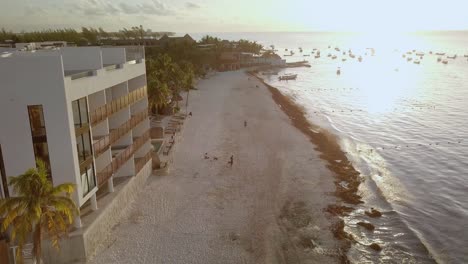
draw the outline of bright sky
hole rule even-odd
[[[308,0],[290,0],[286,1],[264,0],[101,0],[0,0],[0,26],[14,31],[69,27],[78,28],[82,26],[102,27],[106,30],[111,31],[140,24],[155,31],[196,32],[233,32],[286,31],[382,31],[402,32],[421,30],[468,30],[468,0]]]

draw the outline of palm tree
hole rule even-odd
[[[78,214],[78,210],[70,195],[74,192],[75,185],[66,183],[54,187],[51,182],[47,179],[48,173],[45,163],[37,159],[37,168],[28,169],[24,174],[14,177],[10,177],[10,185],[17,196],[4,199],[0,201],[0,216],[5,216],[0,231],[5,231],[10,227],[12,239],[17,241],[18,245],[17,258],[22,260],[21,251],[29,235],[32,234],[33,244],[33,251],[32,253],[36,263],[41,263],[41,242],[44,237],[49,238],[55,248],[59,248],[58,242],[64,235],[68,234],[68,230],[73,221],[74,216]]]

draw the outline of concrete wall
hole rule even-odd
[[[101,52],[101,47],[78,47],[80,48],[72,47],[69,48],[65,47],[60,49],[60,53],[62,54],[63,60],[64,70],[92,70],[101,69],[103,65],[102,57]]]
[[[44,115],[53,180],[55,185],[67,182],[78,183],[78,174],[76,146],[74,131],[71,102],[67,102],[67,96],[64,86],[63,71],[60,53],[37,53],[35,54],[23,54],[6,58],[0,58],[0,78],[1,82],[0,111],[0,123],[9,125],[0,125],[0,143],[2,147],[6,172],[7,176],[15,176],[25,172],[28,168],[35,167],[35,159],[33,150],[32,139],[27,106],[39,104],[43,106]],[[78,201],[78,194],[81,190],[77,190],[74,198]]]
[[[82,97],[111,87],[124,82],[128,80],[145,74],[146,70],[144,60],[142,63],[134,64],[124,64],[123,68],[111,71],[106,71],[105,69],[101,69],[97,70],[95,76],[86,77],[74,80],[69,77],[65,77],[65,85],[70,94],[70,99],[75,100]]]
[[[106,48],[102,48],[102,54],[103,64],[122,64],[126,63],[126,57],[125,48],[117,47],[104,47]]]
[[[147,179],[151,174],[151,161],[149,161],[140,172],[139,174],[129,179],[127,183],[121,187],[117,187],[116,192],[109,195],[106,200],[107,204],[100,206],[100,210],[95,220],[88,226],[77,232],[72,233],[68,239],[62,240],[60,244],[61,250],[58,252],[48,244],[44,244],[43,254],[45,263],[63,264],[67,263],[82,263],[88,260],[99,251],[105,249],[111,241],[106,240],[115,225],[124,217],[129,214],[130,205],[139,194],[144,187]]]

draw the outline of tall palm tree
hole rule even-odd
[[[22,260],[21,251],[29,235],[32,234],[33,244],[33,256],[36,263],[41,263],[41,242],[43,238],[49,238],[55,248],[59,248],[59,240],[68,233],[69,226],[72,224],[74,216],[79,212],[74,202],[70,197],[76,187],[72,184],[62,184],[54,187],[51,182],[47,179],[48,173],[45,163],[37,159],[37,168],[28,169],[24,174],[14,177],[10,177],[10,181],[9,185],[13,188],[16,197],[11,197],[0,201],[0,216],[5,216],[0,230],[5,231],[11,227],[11,232],[12,240],[16,240],[18,244],[17,258]]]

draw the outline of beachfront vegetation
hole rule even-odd
[[[4,216],[3,222],[0,229],[3,232],[10,228],[12,239],[18,243],[17,258],[22,262],[22,249],[30,235],[32,235],[33,245],[33,250],[32,254],[37,264],[41,262],[41,240],[46,237],[51,241],[53,246],[59,248],[59,241],[68,231],[74,217],[78,212],[76,205],[70,197],[75,188],[73,184],[61,184],[54,187],[51,182],[47,179],[48,171],[45,164],[41,160],[37,160],[37,168],[32,168],[28,170],[23,174],[15,177],[11,177],[9,184],[13,189],[17,196],[0,200],[0,216]]]
[[[166,34],[170,36],[174,34],[173,32],[153,32],[150,30],[146,30],[141,26],[135,26],[128,29],[124,28],[116,32],[106,32],[103,28],[82,27],[80,32],[72,28],[56,29],[49,29],[37,31],[14,33],[3,28],[0,31],[0,42],[12,41],[15,42],[31,42],[54,41],[64,41],[74,43],[80,46],[83,45],[100,45],[104,39],[140,39],[144,37],[151,38],[158,38]]]
[[[241,39],[238,41],[233,41],[223,40],[217,37],[209,36],[211,35],[206,35],[201,39],[199,43],[204,45],[209,44],[214,45],[214,49],[219,52],[230,51],[248,52],[249,53],[259,54],[263,47],[262,45],[257,43],[258,42]]]

